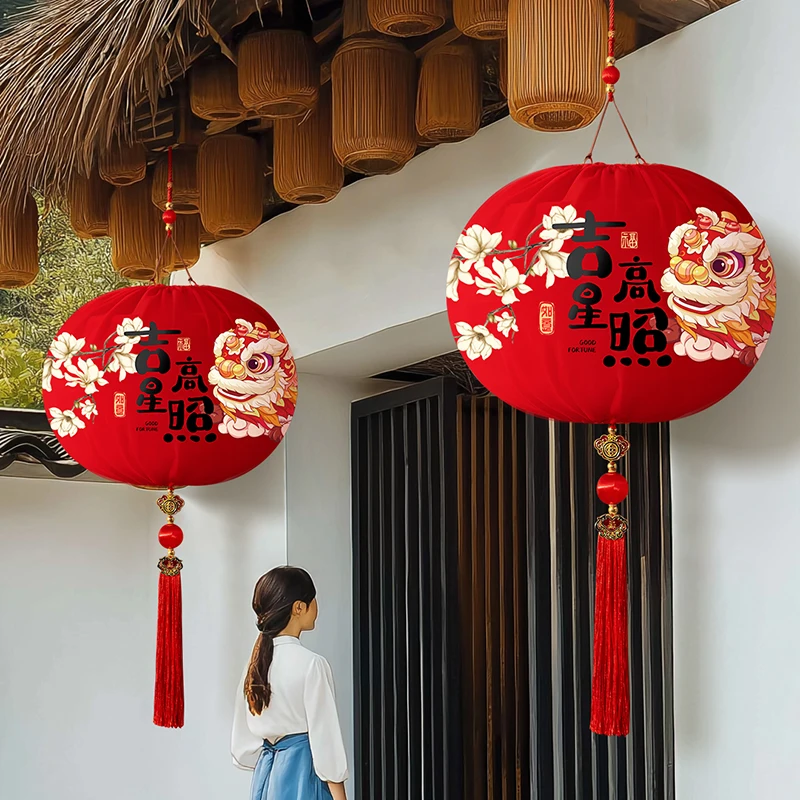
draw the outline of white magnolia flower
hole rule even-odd
[[[480,267],[484,266],[484,259],[495,249],[502,239],[502,232],[492,234],[486,229],[478,225],[473,225],[460,235],[456,244],[456,248],[464,260],[464,266],[467,271],[474,265]]]
[[[88,420],[89,420],[98,414],[96,405],[93,399],[89,398],[80,403],[81,414]]]
[[[50,423],[51,429],[58,435],[62,437],[72,437],[80,430],[85,428],[85,422],[78,417],[72,410],[66,410],[62,411],[57,408],[50,408],[49,413],[51,418]]]
[[[447,290],[446,294],[448,298],[454,301],[458,301],[458,284],[462,282],[470,285],[474,283],[474,279],[468,267],[464,267],[464,262],[457,258],[453,258],[450,262],[447,279]]]
[[[91,359],[79,359],[77,365],[73,363],[67,364],[65,377],[68,386],[82,388],[88,395],[96,392],[100,386],[107,385],[108,381],[104,379],[104,374]]]
[[[510,332],[518,332],[519,330],[515,316],[505,310],[503,313],[495,317],[498,332],[507,337],[509,336]]]
[[[471,360],[475,360],[479,358],[487,359],[493,351],[502,347],[502,343],[491,333],[485,325],[478,325],[474,328],[465,322],[456,322],[456,329],[460,335],[457,341],[458,348]]]
[[[126,332],[140,331],[144,330],[144,324],[141,318],[125,318],[121,324],[116,329],[117,335],[114,340],[115,343],[124,345],[130,343],[131,345],[139,343],[142,337],[140,336],[125,336]]]
[[[479,275],[476,279],[476,283],[479,288],[477,294],[486,295],[495,294],[502,298],[502,304],[509,304],[518,301],[515,291],[524,294],[530,292],[532,288],[525,284],[526,274],[521,274],[517,268],[510,259],[502,260],[495,258],[492,264],[492,269],[481,265],[477,269]]]
[[[553,225],[560,224],[572,224],[581,223],[586,220],[582,217],[578,218],[576,209],[572,205],[568,205],[564,207],[553,206],[548,214],[543,216],[543,229],[540,235],[541,239],[546,241],[555,240],[563,241],[571,238],[576,230],[572,228],[554,229]]]
[[[85,339],[79,339],[65,332],[59,335],[51,344],[50,351],[54,360],[54,366],[57,370],[67,361],[76,356],[80,353],[85,344]]]
[[[134,374],[136,370],[135,364],[136,356],[130,352],[133,347],[134,342],[132,342],[115,349],[107,366],[105,371],[112,372],[118,372],[120,381],[124,380],[127,374]]]
[[[64,378],[62,371],[56,368],[53,358],[47,356],[44,360],[43,368],[42,385],[43,390],[48,392],[52,390],[52,385],[51,383],[53,378],[60,379]]]
[[[550,288],[555,282],[556,278],[564,278],[568,277],[567,266],[567,254],[561,250],[562,240],[555,239],[540,247],[537,252],[537,257],[532,269],[533,273],[538,276],[547,275],[546,282],[546,288]]]

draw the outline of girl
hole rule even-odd
[[[347,775],[346,756],[337,714],[331,670],[326,660],[303,647],[299,640],[300,633],[314,629],[318,613],[315,585],[308,573],[299,568],[279,567],[262,576],[256,584],[253,601],[259,635],[238,690],[232,737],[232,756],[237,767],[254,770],[250,800],[346,800],[344,785]]]

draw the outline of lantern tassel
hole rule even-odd
[[[596,440],[595,449],[608,463],[608,472],[598,480],[597,492],[600,499],[608,505],[608,511],[597,519],[596,528],[598,535],[595,600],[593,677],[590,729],[597,734],[609,736],[625,736],[629,733],[630,699],[628,652],[628,622],[627,567],[625,536],[628,530],[628,521],[618,513],[618,505],[628,494],[627,480],[618,472],[617,463],[629,449],[628,441],[616,433],[616,426],[611,425],[607,434]]]
[[[626,736],[629,731],[628,609],[627,604],[626,546],[624,536],[610,540],[602,532],[598,538],[596,582],[594,644],[594,664],[590,729],[596,733],[609,736]]]
[[[156,726],[171,728],[182,728],[184,723],[184,686],[182,632],[182,597],[180,571],[182,564],[171,549],[168,555],[162,558],[159,563],[161,574],[159,578],[155,692],[153,721]]]
[[[153,721],[155,725],[168,728],[181,728],[184,724],[184,686],[182,620],[182,590],[180,573],[183,567],[182,561],[175,555],[175,548],[183,541],[183,531],[174,522],[174,515],[183,505],[184,500],[170,492],[159,499],[158,504],[169,520],[159,531],[159,541],[169,552],[157,562],[160,572],[158,594],[158,613],[154,707]]]

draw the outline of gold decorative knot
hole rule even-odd
[[[617,540],[622,538],[627,534],[628,528],[628,523],[625,518],[616,514],[606,513],[597,518],[596,524],[596,528],[599,535],[608,540]]]
[[[620,460],[626,455],[630,448],[630,444],[627,439],[617,434],[615,429],[612,426],[607,434],[602,435],[594,441],[594,446],[599,456],[608,462],[614,463]]]
[[[167,555],[161,558],[158,563],[158,567],[163,575],[173,577],[179,575],[183,567],[183,563],[178,557],[174,555],[174,551],[170,551]]]
[[[184,500],[170,489],[167,494],[160,497],[157,501],[157,505],[164,514],[171,518],[181,510],[185,504]]]

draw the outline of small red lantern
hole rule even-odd
[[[294,413],[297,396],[297,373],[288,343],[272,317],[256,303],[227,290],[212,287],[151,285],[126,288],[101,296],[79,309],[64,324],[45,358],[43,394],[45,408],[59,441],[75,460],[90,471],[109,479],[142,487],[168,490],[157,503],[168,518],[158,537],[168,553],[160,562],[155,723],[167,727],[183,726],[183,686],[180,577],[182,563],[173,553],[184,537],[174,520],[184,501],[172,492],[175,487],[218,483],[238,477],[262,463],[281,442]]]
[[[630,446],[617,432],[616,424],[669,421],[702,411],[732,392],[758,362],[772,330],[777,301],[774,267],[761,230],[740,201],[717,184],[683,169],[646,163],[635,150],[638,163],[609,165],[591,162],[542,170],[514,181],[487,200],[465,227],[452,254],[447,283],[448,313],[456,343],[480,383],[503,400],[526,413],[566,422],[609,425],[607,432],[594,443],[608,470],[599,480],[596,493],[607,508],[595,525],[598,533],[591,730],[604,735],[626,735],[629,728],[629,695],[625,537],[629,523],[618,511],[629,489],[617,466]],[[619,76],[613,57],[613,0],[610,9],[609,57],[602,77],[608,88],[606,109],[616,107],[613,90]]]

